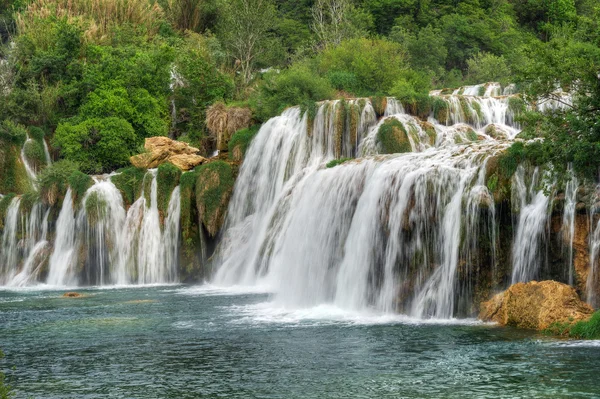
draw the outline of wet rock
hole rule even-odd
[[[84,296],[83,294],[76,292],[67,292],[63,294],[63,297],[68,298],[79,298]]]
[[[573,287],[554,281],[545,281],[539,282],[534,281],[527,283],[516,283],[503,292],[496,295],[492,299],[481,304],[479,319],[486,321],[493,321],[505,326],[512,326],[530,329],[543,330],[555,323],[571,323],[589,318],[593,312],[592,308],[581,300]]]
[[[146,138],[144,147],[147,152],[131,157],[130,161],[135,167],[144,169],[155,168],[164,163],[169,162],[173,164],[182,170],[186,171],[206,162],[205,158],[199,155],[200,150],[186,143],[170,139],[167,137],[156,137]]]

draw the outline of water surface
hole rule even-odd
[[[13,376],[18,398],[378,398],[571,398],[600,397],[600,343],[555,340],[531,333],[469,321],[419,322],[404,317],[363,313],[350,313],[325,305],[309,309],[285,309],[271,303],[267,294],[225,291],[209,287],[160,286],[156,287],[79,290],[85,298],[61,298],[63,291],[40,290],[0,291],[0,346],[7,355],[0,367]]]

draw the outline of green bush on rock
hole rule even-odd
[[[53,164],[49,167],[43,170],[38,177],[41,198],[43,202],[51,206],[61,203],[68,188],[69,184],[69,179],[74,173],[78,171],[78,165],[71,161],[67,160],[63,160]]]
[[[326,168],[332,168],[336,166],[340,165],[352,159],[353,158],[339,158],[341,159],[336,159],[331,161],[326,164]]]
[[[130,155],[134,155],[138,141],[133,128],[130,123],[123,119],[115,117],[107,118],[93,118],[77,124],[67,123],[60,124],[55,133],[53,144],[60,149],[61,154],[65,159],[79,163],[84,172],[93,173],[108,172],[128,164]]]
[[[381,148],[383,154],[405,153],[411,151],[412,149],[407,132],[403,124],[395,118],[389,118],[380,127],[377,133],[377,140]]]

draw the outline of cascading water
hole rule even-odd
[[[11,201],[7,211],[2,238],[2,252],[0,252],[0,282],[4,284],[11,279],[14,274],[14,270],[10,266],[16,264],[18,255],[17,239],[19,215],[19,211],[21,200],[19,197],[15,197]]]
[[[513,264],[512,283],[531,281],[540,277],[542,259],[540,246],[547,224],[549,198],[539,186],[540,182],[539,168],[535,168],[531,177],[531,181],[527,184],[525,167],[519,166],[513,178],[512,191],[512,203],[519,205],[518,214],[517,232],[513,243],[512,258]]]
[[[569,179],[565,188],[565,200],[563,212],[562,227],[561,227],[563,242],[567,246],[566,250],[568,259],[568,282],[571,286],[574,283],[573,244],[575,233],[575,218],[577,190],[579,186],[579,182],[575,175],[574,176],[572,165],[568,166]]]
[[[54,286],[131,284],[176,283],[179,241],[180,203],[181,199],[179,186],[172,191],[162,224],[157,202],[156,170],[150,170],[147,175],[151,182],[150,201],[147,205],[144,193],[126,212],[120,192],[111,181],[112,175],[93,176],[94,183],[85,193],[79,202],[74,201],[72,189],[68,189],[56,220],[54,234],[49,234],[49,217],[52,209],[37,201],[29,211],[22,209],[20,196],[13,198],[6,212],[0,252],[0,285],[21,286],[43,282]],[[41,272],[47,264],[47,276]]]
[[[494,264],[496,233],[495,210],[491,193],[485,184],[486,160],[505,149],[510,143],[495,140],[480,130],[473,139],[473,128],[467,125],[447,126],[435,123],[433,131],[388,101],[387,119],[395,118],[405,127],[413,153],[379,156],[377,132],[384,121],[370,127],[357,146],[359,154],[372,156],[331,168],[325,168],[324,164],[335,157],[336,140],[344,141],[331,119],[340,102],[322,103],[312,126],[298,108],[289,109],[263,126],[251,145],[241,169],[230,206],[222,244],[216,256],[217,269],[213,282],[217,284],[264,285],[274,292],[276,301],[287,306],[313,306],[324,303],[331,303],[343,308],[359,310],[372,308],[382,311],[401,311],[417,317],[447,318],[457,314],[470,314],[465,297],[471,294],[472,286],[459,283],[457,275],[476,268],[468,249],[477,247],[481,240],[487,240],[491,249],[489,261]],[[500,101],[488,106],[499,108],[483,115],[482,122],[502,124],[506,121],[507,106]],[[449,106],[451,118],[462,121]],[[479,226],[463,232],[464,225]],[[514,128],[506,126],[504,131],[517,132]],[[341,135],[355,134],[346,128]],[[456,144],[471,141],[470,145]]]

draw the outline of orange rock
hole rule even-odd
[[[182,170],[186,171],[191,169],[200,164],[204,163],[207,160],[199,155],[199,149],[190,146],[189,144],[171,139],[167,137],[158,136],[156,137],[146,138],[144,146],[147,152],[130,157],[130,161],[135,167],[148,169],[158,167],[161,163],[170,162]]]
[[[527,283],[516,283],[503,292],[498,294],[488,301],[481,304],[479,319],[486,321],[494,321],[503,326],[507,325],[529,329],[544,330],[554,323],[571,323],[589,318],[593,312],[592,308],[581,300],[573,287],[554,281],[545,281],[539,282],[534,281]]]

